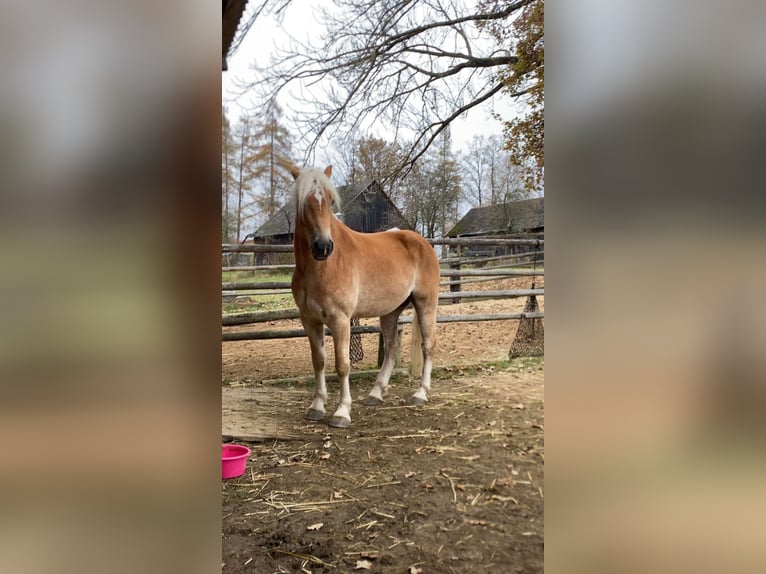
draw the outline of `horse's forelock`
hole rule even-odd
[[[306,201],[311,194],[316,192],[318,187],[326,189],[330,196],[331,201],[340,207],[340,197],[336,189],[325,174],[321,170],[314,168],[303,168],[300,173],[294,184],[295,196],[298,212],[302,213],[305,208]]]

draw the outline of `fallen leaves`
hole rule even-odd
[[[317,531],[322,528],[324,524],[320,522],[321,523],[317,523],[307,526],[307,530],[312,531]]]
[[[356,564],[354,568],[356,570],[370,570],[372,566],[372,562],[368,560],[364,559],[356,560]]]
[[[421,568],[414,566],[410,566],[408,570],[408,574],[423,574],[423,570]]]

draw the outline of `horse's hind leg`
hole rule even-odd
[[[319,322],[302,321],[310,342],[312,361],[315,379],[315,390],[312,403],[306,414],[306,419],[313,421],[320,421],[324,418],[325,412],[325,403],[327,399],[327,391],[325,377],[325,360],[326,356],[325,349],[324,325]]]
[[[419,298],[413,297],[413,304],[418,317],[420,332],[422,340],[421,344],[423,355],[423,366],[421,383],[418,389],[409,400],[409,404],[417,406],[422,406],[428,400],[427,395],[430,390],[431,374],[433,362],[432,351],[433,353],[438,299],[438,292],[435,296],[431,296],[424,298]]]
[[[375,384],[369,394],[364,401],[364,404],[368,406],[377,406],[381,404],[383,395],[388,385],[395,364],[397,351],[399,346],[399,340],[398,319],[402,310],[402,306],[393,312],[380,317],[381,332],[383,337],[384,351],[384,359]]]

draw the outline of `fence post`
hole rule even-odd
[[[450,292],[461,292],[461,283],[460,285],[461,275],[456,275],[450,279]],[[460,270],[461,264],[459,260],[462,256],[462,246],[458,245],[456,248],[456,254],[458,261],[454,263],[450,264],[450,269]],[[454,304],[459,303],[459,299],[453,299],[450,301]]]

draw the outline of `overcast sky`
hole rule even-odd
[[[316,5],[316,0],[293,0],[284,18],[285,28],[269,16],[259,18],[250,30],[235,53],[228,60],[228,71],[223,73],[222,86],[223,104],[229,109],[229,118],[234,122],[245,108],[257,109],[259,103],[254,101],[246,94],[237,98],[238,92],[235,82],[245,80],[252,77],[251,64],[256,61],[264,65],[268,62],[274,45],[280,45],[286,41],[288,33],[297,39],[306,40],[317,32],[311,5]],[[494,111],[500,113],[502,117],[507,118],[513,114],[514,105],[501,95],[469,111],[465,116],[453,122],[451,132],[454,150],[459,151],[475,135],[502,134],[501,124],[490,115]],[[393,134],[387,135],[385,126],[376,126],[375,130],[378,136],[393,140]],[[282,101],[283,107],[287,108],[288,101]]]

